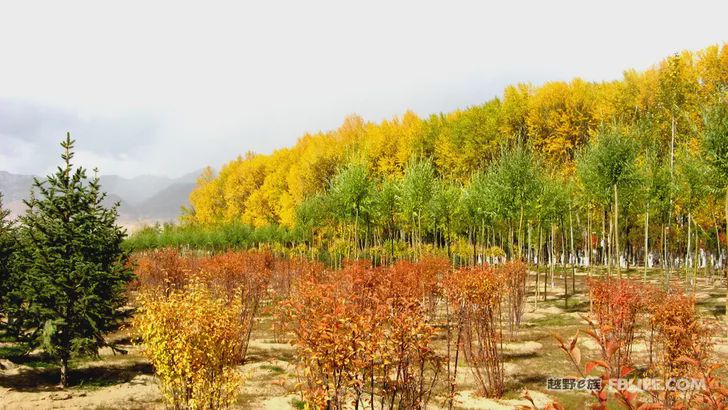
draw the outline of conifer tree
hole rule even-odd
[[[10,279],[10,259],[15,248],[14,224],[10,219],[10,211],[3,207],[3,196],[0,192],[0,314],[5,315],[6,300],[11,289],[12,283]]]
[[[98,177],[87,178],[86,169],[72,166],[74,142],[67,133],[66,139],[61,143],[63,164],[44,181],[35,179],[25,215],[20,219],[19,246],[14,267],[18,276],[26,319],[25,327],[39,345],[60,363],[60,386],[68,386],[68,361],[74,354],[97,354],[100,347],[109,345],[104,338],[105,333],[116,329],[125,315],[120,311],[124,303],[124,287],[132,278],[132,272],[125,266],[129,255],[121,247],[126,232],[116,224],[118,203],[107,209],[102,203],[106,196],[101,190]]]

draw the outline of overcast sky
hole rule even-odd
[[[644,69],[674,52],[728,41],[728,1],[657,2],[637,1],[505,1],[491,2],[313,1],[201,2],[126,2],[21,1],[0,3],[0,169],[16,173],[46,173],[58,164],[58,142],[68,130],[77,141],[79,163],[88,167],[99,167],[102,174],[118,174],[129,177],[144,174],[176,176],[210,165],[216,167],[247,151],[268,152],[294,143],[304,132],[337,128],[346,115],[356,113],[373,122],[401,114],[409,108],[422,115],[475,105],[499,94],[507,83],[568,80],[577,75],[588,80],[617,80],[626,68]]]

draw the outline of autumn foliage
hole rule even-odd
[[[150,251],[134,255],[133,265],[136,278],[135,283],[135,288],[145,291],[153,291],[162,293],[168,295],[175,290],[182,289],[199,270],[197,263],[198,259],[183,255],[176,249],[169,248],[165,249]]]
[[[502,276],[488,266],[475,266],[461,269],[452,273],[445,282],[445,288],[458,322],[458,339],[457,348],[461,349],[482,393],[489,397],[501,397],[504,387],[504,370],[502,354],[502,330],[501,321],[502,307],[501,303],[506,289],[506,282]]]
[[[599,346],[599,356],[590,360],[583,360],[581,351],[577,343],[578,333],[569,342],[556,335],[560,349],[564,351],[582,378],[591,375],[596,371],[602,380],[602,389],[592,392],[596,402],[591,408],[606,409],[612,396],[621,409],[652,409],[665,408],[688,409],[699,408],[724,409],[728,398],[728,391],[718,373],[723,364],[711,362],[710,347],[711,330],[698,315],[693,297],[684,294],[678,289],[672,288],[666,291],[636,281],[606,278],[590,281],[591,315],[585,318],[590,327],[583,332]],[[667,388],[642,392],[607,388],[610,378],[631,378],[639,364],[633,364],[632,349],[638,328],[645,330],[644,334],[649,334],[650,358],[642,377],[655,377],[663,381],[666,387],[669,379],[683,378],[702,382],[702,387],[692,390],[678,391]],[[652,362],[653,348],[657,353],[657,360]]]
[[[431,347],[434,329],[427,321],[429,306],[428,298],[432,296],[436,282],[428,279],[438,272],[405,262],[389,267],[375,268],[364,262],[355,262],[338,271],[327,272],[320,277],[311,276],[300,282],[280,312],[282,322],[287,323],[294,336],[304,380],[302,389],[305,400],[318,408],[342,409],[350,405],[390,409],[397,408],[424,409],[440,372],[442,359]],[[418,281],[410,282],[416,276]]]
[[[589,281],[589,289],[591,301],[590,328],[587,333],[598,342],[602,349],[602,356],[609,364],[616,378],[621,368],[631,365],[631,355],[640,316],[647,311],[650,292],[657,292],[652,287],[633,280],[604,278],[606,279],[593,279]]]
[[[270,280],[270,289],[273,297],[282,300],[288,298],[297,281],[301,278],[307,278],[318,277],[324,270],[324,266],[319,262],[297,257],[298,258],[275,258],[273,264]]]
[[[213,294],[211,290],[201,283],[193,282],[184,289],[176,289],[163,296],[145,292],[139,299],[139,311],[134,320],[134,326],[143,344],[143,352],[153,366],[166,401],[173,409],[191,409],[200,408],[215,409],[228,407],[235,399],[242,382],[242,375],[236,368],[244,359],[249,325],[240,319],[240,311],[244,310],[241,298],[236,297],[230,302]]]
[[[651,373],[664,380],[672,378],[693,378],[705,381],[705,388],[696,392],[659,391],[653,394],[654,400],[666,407],[687,408],[722,408],[718,406],[710,407],[713,403],[722,403],[725,407],[728,391],[715,373],[723,364],[711,362],[710,349],[710,341],[711,329],[699,318],[693,297],[679,292],[675,292],[665,296],[662,302],[652,306],[650,320],[656,334],[656,342],[658,349],[658,359],[651,369]]]
[[[507,307],[509,328],[511,333],[520,326],[525,307],[526,295],[527,268],[526,264],[520,261],[512,261],[497,266],[496,269],[505,283],[506,292],[506,301]]]
[[[225,408],[235,399],[241,380],[237,367],[244,363],[253,322],[263,301],[266,297],[274,259],[269,252],[230,252],[209,256],[185,255],[176,250],[166,249],[139,255],[136,260],[138,314],[135,318],[134,327],[143,345],[143,351],[154,367],[166,399],[175,408]]]

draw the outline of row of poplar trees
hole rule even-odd
[[[88,354],[95,355],[102,346],[116,348],[105,340],[104,335],[118,327],[126,317],[124,291],[133,274],[126,266],[128,256],[122,249],[121,244],[125,237],[125,231],[116,224],[118,204],[108,208],[103,205],[106,194],[102,192],[96,172],[89,178],[86,169],[72,165],[74,142],[68,133],[61,144],[63,164],[44,180],[35,179],[25,213],[15,221],[10,220],[9,212],[3,209],[0,195],[0,325],[7,338],[12,338],[26,347],[28,352],[39,347],[60,364],[60,385],[65,388],[69,382],[68,363],[76,355]]]

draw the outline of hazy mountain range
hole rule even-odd
[[[174,221],[180,216],[181,206],[188,206],[189,195],[194,187],[196,178],[201,172],[194,172],[178,178],[148,175],[131,178],[126,178],[115,175],[102,175],[100,179],[102,190],[107,192],[106,204],[110,205],[116,202],[120,202],[119,215],[119,223],[131,229],[146,224]],[[13,216],[17,216],[25,212],[26,207],[22,200],[28,197],[33,181],[33,176],[14,174],[4,171],[0,171],[0,191],[3,195],[3,205],[10,210]]]

